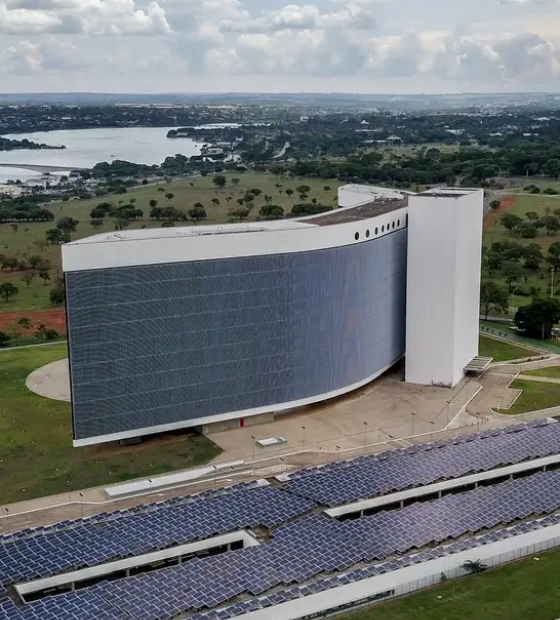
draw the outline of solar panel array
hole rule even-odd
[[[405,449],[328,465],[291,474],[284,488],[293,493],[313,500],[322,505],[335,506],[449,479],[555,454],[560,452],[560,424],[544,420],[532,424],[515,426],[476,435],[465,435],[452,440],[446,440],[415,446]]]
[[[180,612],[195,612],[208,608],[216,608],[243,594],[258,597],[275,588],[288,589],[288,594],[271,593],[272,600],[280,600],[294,592],[293,586],[300,585],[299,592],[313,592],[318,586],[306,583],[317,575],[339,573],[363,562],[373,562],[480,530],[560,508],[560,471],[550,471],[515,480],[510,480],[493,487],[481,487],[463,494],[446,496],[438,500],[408,506],[400,510],[381,512],[361,519],[341,522],[319,513],[306,514],[276,528],[270,541],[258,546],[210,557],[195,558],[183,564],[111,582],[103,582],[84,590],[47,598],[25,605],[22,616],[4,616],[29,620],[58,620],[65,618],[76,620],[98,620],[105,617],[153,620],[172,618]],[[377,570],[384,572],[401,567],[401,559],[393,559]],[[426,552],[425,559],[438,556],[434,549]]]
[[[166,620],[187,612],[198,620],[223,619],[355,581],[424,560],[462,550],[465,543],[474,546],[532,529],[534,521],[504,530],[503,524],[560,510],[560,471],[543,472],[427,502],[411,504],[400,510],[387,510],[355,520],[339,521],[322,513],[314,501],[292,492],[294,484],[344,474],[337,484],[365,485],[364,497],[374,495],[387,486],[392,465],[397,485],[415,486],[433,481],[430,477],[439,476],[442,460],[449,473],[445,477],[455,477],[477,457],[477,470],[545,455],[560,450],[560,424],[554,422],[518,426],[502,431],[442,442],[302,472],[286,485],[290,492],[274,486],[251,483],[88,518],[27,530],[0,538],[0,620]],[[257,546],[212,556],[192,558],[182,564],[113,581],[105,581],[81,590],[47,597],[18,607],[5,593],[9,585],[154,551],[228,532],[258,526],[269,527],[271,538]],[[498,526],[501,530],[440,546],[446,541]],[[537,521],[549,525],[560,522],[559,515]],[[421,463],[415,474],[409,463]],[[430,545],[430,549],[411,555],[406,555]],[[354,568],[367,561],[367,568]]]
[[[37,530],[25,536],[20,535],[11,540],[6,536],[0,547],[0,584],[4,586],[14,581],[35,579],[159,550],[249,527],[261,526],[272,527],[313,508],[314,504],[308,500],[287,494],[271,486],[255,486],[238,490],[234,487],[230,492],[183,503],[177,501],[160,504],[157,510],[143,511],[136,510],[124,511],[106,520],[94,519],[68,523],[68,528],[43,531]]]

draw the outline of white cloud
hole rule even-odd
[[[553,88],[559,76],[560,35],[554,26],[558,0],[470,0],[468,4],[437,0],[286,0],[139,0],[0,0],[0,63],[4,63],[3,87],[11,89],[28,83],[31,90],[43,90],[42,81],[52,89],[68,89],[64,77],[72,76],[72,85],[83,79],[87,90],[117,89],[129,90],[209,90],[347,89],[364,92],[438,90],[473,90]],[[60,51],[58,57],[51,38],[56,33]],[[144,35],[137,38],[103,35]]]
[[[137,8],[134,0],[7,0],[0,0],[0,32],[11,34],[69,33],[91,35],[167,34],[171,31],[164,9],[156,2],[151,2],[146,10]]]

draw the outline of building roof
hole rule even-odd
[[[392,198],[381,197],[374,200],[363,205],[341,209],[304,219],[306,223],[322,226],[330,226],[374,218],[408,206],[408,197],[404,196]]]

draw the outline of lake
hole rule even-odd
[[[68,170],[77,167],[89,168],[100,162],[119,159],[141,164],[161,164],[166,157],[181,154],[188,157],[199,154],[201,145],[189,138],[169,139],[165,136],[171,127],[163,128],[107,128],[75,130],[62,130],[6,135],[6,137],[20,140],[26,138],[35,142],[51,145],[66,145],[66,150],[17,150],[0,153],[0,163],[54,166],[68,166]],[[0,182],[9,179],[36,177],[37,173],[18,169],[0,168]]]

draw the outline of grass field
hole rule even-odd
[[[66,345],[60,345],[0,352],[0,504],[121,481],[136,477],[159,474],[178,469],[183,469],[205,463],[219,453],[219,448],[204,437],[192,434],[179,433],[149,440],[140,445],[124,447],[117,444],[80,448],[72,448],[71,410],[69,404],[43,398],[30,392],[25,385],[26,378],[31,371],[48,363],[65,358],[67,354]]]
[[[476,575],[448,582],[438,587],[405,597],[389,603],[344,616],[345,620],[553,620],[560,617],[560,602],[558,576],[560,569],[560,551],[537,555],[538,561],[530,559]]]
[[[492,357],[497,362],[514,360],[532,356],[534,352],[515,345],[485,336],[480,336],[479,341],[479,356]]]
[[[80,201],[57,202],[46,205],[55,215],[55,220],[63,215],[72,217],[80,221],[76,232],[71,235],[74,240],[102,232],[114,231],[114,224],[110,218],[106,219],[103,227],[97,230],[91,229],[89,214],[92,208],[102,202],[111,202],[117,204],[121,200],[127,203],[132,199],[136,199],[135,207],[144,210],[144,219],[131,223],[130,229],[145,227],[161,227],[161,222],[149,220],[150,200],[158,200],[158,206],[173,206],[186,212],[198,201],[205,206],[208,217],[202,224],[221,224],[229,222],[228,209],[239,206],[236,201],[250,189],[260,189],[263,194],[255,199],[255,206],[247,221],[253,221],[257,218],[260,207],[265,204],[264,196],[269,195],[273,198],[272,203],[282,206],[287,214],[294,205],[301,201],[295,188],[304,184],[311,188],[308,200],[315,198],[320,203],[337,207],[337,188],[342,184],[335,180],[326,182],[314,179],[281,179],[270,174],[249,172],[225,175],[229,182],[224,189],[215,189],[211,176],[175,180],[170,183],[134,189],[123,195],[115,195]],[[52,263],[51,277],[60,275],[61,265],[60,250],[59,246],[48,246],[43,252],[33,244],[37,241],[44,241],[46,231],[56,224],[51,223],[26,223],[20,225],[15,233],[9,224],[0,224],[0,253],[23,257],[39,253]],[[20,293],[8,303],[0,300],[0,314],[5,311],[36,310],[51,308],[48,298],[49,287],[36,277],[29,287],[21,281],[21,273],[5,271],[0,273],[0,282],[9,280],[15,283]],[[291,198],[284,192],[289,189],[295,190]],[[175,195],[171,201],[165,198],[167,192]],[[239,178],[239,183],[235,185],[231,183],[231,178]],[[219,205],[213,205],[212,199],[219,199]],[[195,225],[193,221],[176,225]],[[159,186],[165,188],[164,192],[158,191]],[[276,183],[281,183],[282,187],[276,188]]]
[[[560,208],[560,197],[548,197],[540,195],[518,195],[510,201],[512,206],[500,209],[498,213],[492,213],[487,216],[484,234],[484,245],[490,247],[492,243],[509,240],[518,242],[523,245],[539,243],[546,258],[550,244],[560,240],[560,235],[548,235],[543,229],[539,229],[539,233],[536,239],[522,239],[512,236],[499,222],[500,217],[506,212],[515,214],[525,219],[525,214],[530,211],[538,213],[540,217],[544,217],[548,210],[553,211]],[[551,275],[545,262],[537,272],[526,271],[526,282],[518,282],[514,285],[527,290],[533,287],[540,290],[540,294],[544,296],[550,295],[551,285]],[[515,308],[531,303],[532,297],[518,295],[510,295],[510,306]],[[560,278],[556,275],[554,290],[560,291]],[[505,284],[498,274],[493,279],[503,285]],[[552,182],[550,186],[557,187]],[[507,200],[503,199],[507,205]]]
[[[522,390],[522,393],[510,409],[501,411],[503,413],[514,415],[560,406],[560,385],[549,383],[544,383],[518,379],[509,386],[513,389]]]
[[[524,371],[523,374],[531,376],[536,376],[556,379],[560,379],[560,366],[551,366],[553,367],[544,368],[528,371]]]

